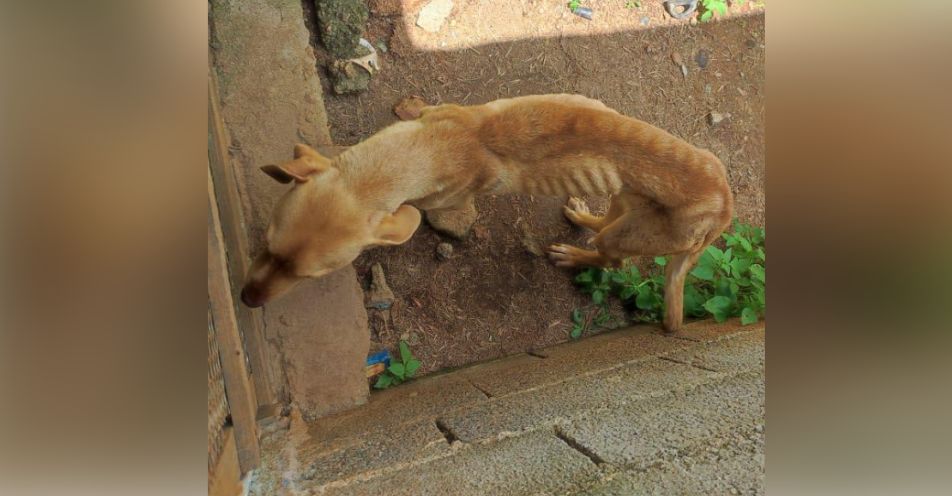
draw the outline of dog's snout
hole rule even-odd
[[[262,306],[264,302],[263,292],[255,286],[249,284],[242,289],[241,296],[242,302],[249,307],[253,308]]]

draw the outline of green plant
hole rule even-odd
[[[377,389],[384,389],[401,383],[413,377],[421,365],[420,361],[412,356],[409,346],[405,341],[400,341],[399,345],[400,357],[400,362],[396,362],[392,360],[390,366],[379,377],[377,381],[373,386]]]
[[[637,8],[641,8],[641,0],[626,0],[624,7],[629,10]]]
[[[702,8],[698,9],[700,22],[706,22],[712,19],[715,12],[720,16],[726,15],[728,7],[727,0],[700,0],[698,5]]]
[[[567,5],[569,9],[573,11],[581,6],[581,0],[570,0]]]
[[[719,322],[738,315],[744,325],[756,322],[765,311],[765,229],[742,224],[734,220],[732,232],[722,234],[726,250],[713,246],[707,247],[688,277],[684,289],[684,311],[686,316],[698,318],[712,316]],[[582,291],[591,295],[594,303],[604,308],[607,296],[614,295],[631,311],[635,321],[660,321],[664,312],[664,268],[668,262],[667,257],[655,257],[651,273],[643,276],[636,265],[629,264],[614,270],[586,269],[576,276],[575,281]],[[587,327],[581,324],[578,336]]]
[[[730,317],[740,316],[743,325],[756,322],[765,310],[765,233],[764,229],[741,224],[735,220],[733,232],[721,234],[727,248],[723,251],[715,246],[708,247],[699,259],[696,267],[689,273],[692,277],[692,308],[688,310],[688,291],[685,292],[685,308],[690,314],[703,316],[698,304],[720,323]]]
[[[612,313],[607,309],[605,305],[597,305],[593,313],[589,312],[587,316],[583,310],[578,308],[574,309],[572,313],[572,327],[570,333],[571,339],[578,339],[583,333],[592,324],[598,327],[607,327],[612,320]]]

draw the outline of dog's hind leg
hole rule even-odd
[[[631,256],[647,256],[672,255],[665,269],[665,307],[664,326],[666,330],[674,332],[681,327],[683,320],[683,289],[686,275],[703,251],[713,220],[705,215],[691,215],[686,218],[678,211],[672,211],[656,205],[641,204],[647,206],[629,211],[598,233],[592,241],[598,251],[609,258],[620,259]]]
[[[699,250],[694,252],[676,254],[672,256],[665,267],[665,292],[664,296],[665,306],[665,313],[663,323],[665,329],[671,333],[679,330],[683,321],[683,301],[684,287],[686,276],[703,251]]]

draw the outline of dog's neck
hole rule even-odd
[[[403,203],[425,197],[433,192],[434,172],[430,148],[420,145],[418,133],[423,125],[415,120],[394,124],[352,147],[333,159],[333,165],[340,170],[342,179],[358,200],[369,207],[393,212]]]

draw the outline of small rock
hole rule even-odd
[[[695,61],[700,68],[703,69],[707,67],[709,60],[709,56],[707,50],[702,49],[697,52],[695,57]]]
[[[708,123],[713,126],[715,126],[719,124],[726,119],[730,118],[730,113],[724,113],[724,114],[716,112],[710,112],[707,117]]]
[[[650,18],[648,16],[644,16],[640,18],[640,25],[645,27],[649,26],[650,22]]]
[[[543,256],[545,252],[539,242],[539,241],[529,234],[525,234],[522,239],[522,243],[527,252],[537,257]]]
[[[443,242],[438,244],[436,248],[437,256],[442,260],[447,260],[451,258],[453,254],[454,248],[450,243]]]
[[[705,94],[711,94],[712,92],[712,88],[710,84],[709,83],[704,85],[704,90]]]
[[[691,17],[689,21],[689,24],[693,26],[697,25],[698,23],[698,21],[696,17]]]
[[[426,217],[427,221],[434,229],[455,239],[465,239],[468,235],[477,217],[477,213],[474,205],[470,204],[465,207],[458,210],[426,211]]]
[[[676,52],[671,54],[671,59],[675,65],[679,66],[683,77],[687,77],[688,71],[687,67],[683,62],[683,60],[680,54]]]
[[[439,32],[444,22],[451,12],[453,8],[453,0],[433,0],[422,8],[416,21],[416,25],[428,32],[434,33]]]
[[[394,294],[387,284],[382,266],[376,262],[371,269],[372,278],[370,288],[367,295],[365,307],[381,310],[389,309],[393,304],[394,298]]]

